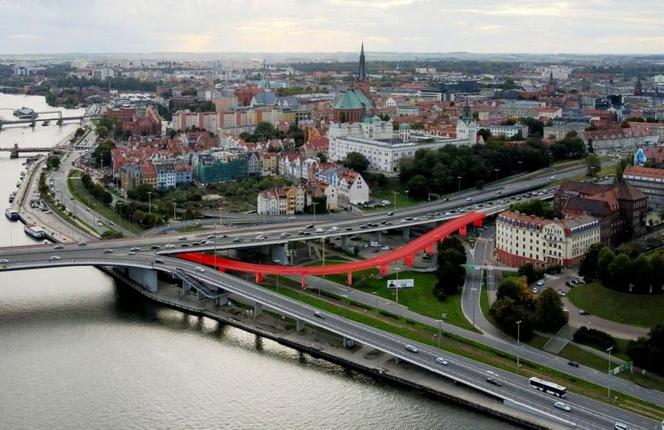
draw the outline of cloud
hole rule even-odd
[[[475,52],[501,52],[660,53],[663,49],[660,18],[664,13],[664,0],[638,0],[638,7],[625,0],[553,0],[545,3],[540,0],[201,0],[60,0],[54,2],[43,0],[0,0],[0,50],[20,53],[83,52],[150,52],[154,51],[217,52],[251,51],[312,52],[357,51],[360,41],[365,41],[367,51],[436,52],[464,51]]]

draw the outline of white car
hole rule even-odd
[[[49,260],[53,261],[56,260],[60,260],[61,258],[61,257],[54,255],[53,255],[49,257]]]
[[[437,363],[443,365],[447,366],[449,364],[447,360],[442,357],[437,357],[436,360]]]
[[[466,201],[472,201],[472,197],[468,197],[467,196]]]
[[[196,269],[194,269],[201,273],[204,273],[205,271],[205,269],[201,267],[196,267]]]
[[[314,231],[317,233],[323,233],[324,231],[324,229],[322,228],[318,228]]]
[[[571,412],[571,407],[565,403],[559,401],[554,403],[554,407],[557,409],[567,412]]]
[[[169,249],[174,248],[174,245],[172,244],[167,244],[163,247],[166,249]]]
[[[2,258],[4,259],[0,259],[0,263],[7,263],[10,261],[7,259]]]
[[[541,287],[542,286],[544,285],[544,281],[542,280],[538,280],[540,281],[537,281],[536,285]]]

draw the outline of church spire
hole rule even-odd
[[[357,78],[358,83],[359,82],[365,82],[367,79],[366,67],[364,50],[363,46],[363,42],[362,41],[361,49]]]

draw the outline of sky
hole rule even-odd
[[[664,54],[664,0],[582,0],[566,1],[506,0],[156,0],[0,0],[0,53],[26,54],[30,53],[195,52],[354,52],[363,40],[367,51],[398,52],[550,53],[613,54]]]

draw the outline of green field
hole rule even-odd
[[[568,375],[521,359],[522,368],[516,369],[514,356],[445,333],[441,340],[440,347],[444,350],[493,366],[527,376],[537,376],[560,383],[566,386],[572,391],[625,409],[655,419],[660,419],[664,412],[664,408],[615,392],[613,400],[607,401],[605,388],[572,377]],[[433,346],[438,346],[439,339],[435,336],[437,329],[384,314],[376,315],[365,309],[345,302],[331,301],[326,298],[317,298],[309,293],[287,288],[281,288],[278,292],[293,299],[303,302],[328,312],[336,314],[360,323]]]
[[[140,234],[143,230],[141,227],[134,223],[132,223],[121,217],[110,207],[102,203],[88,193],[83,184],[80,178],[81,171],[72,171],[67,180],[68,189],[78,202],[110,220],[117,222],[124,228],[135,234]]]
[[[395,196],[392,191],[397,192],[396,197],[396,209],[401,209],[421,203],[420,201],[410,198],[406,192],[404,187],[397,180],[389,180],[385,186],[372,188],[371,195],[372,200],[376,201],[387,200],[393,203],[392,204],[382,208],[366,209],[369,210],[391,210],[395,209]]]
[[[658,324],[664,324],[664,294],[647,295],[623,293],[606,288],[596,283],[580,286],[572,289],[569,294],[569,299],[579,308],[587,311],[596,316],[609,320],[625,324],[641,326],[649,328]]]

